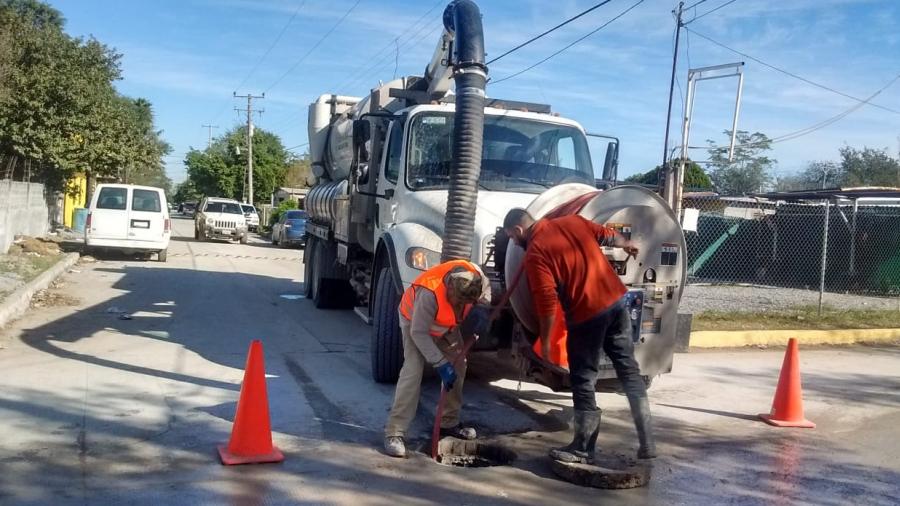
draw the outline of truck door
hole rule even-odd
[[[390,126],[387,149],[383,150],[382,171],[378,180],[377,194],[385,197],[378,198],[376,204],[377,210],[376,215],[377,219],[376,226],[380,228],[384,228],[394,223],[396,219],[396,201],[394,197],[401,171],[403,156],[403,124],[395,120]]]

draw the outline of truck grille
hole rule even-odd
[[[236,222],[232,221],[217,220],[213,223],[216,228],[227,229],[232,229],[236,228]]]

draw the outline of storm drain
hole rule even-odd
[[[438,462],[445,465],[460,467],[487,467],[507,465],[512,463],[516,458],[516,454],[500,445],[475,441],[462,440],[448,437],[440,440],[438,447]]]

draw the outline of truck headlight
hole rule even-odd
[[[214,223],[214,219],[212,218],[206,218],[206,224],[209,225],[213,224]]]
[[[407,250],[406,255],[406,262],[408,266],[415,269],[424,271],[439,264],[440,262],[440,253],[421,247],[412,247]]]

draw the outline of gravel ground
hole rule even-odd
[[[818,291],[775,287],[726,285],[688,285],[685,289],[679,309],[681,312],[698,313],[714,310],[719,311],[766,311],[776,309],[782,309],[793,306],[806,306],[818,304]],[[900,307],[900,297],[888,298],[832,293],[824,293],[824,304],[832,307],[865,309],[869,308],[880,309],[895,309]]]

